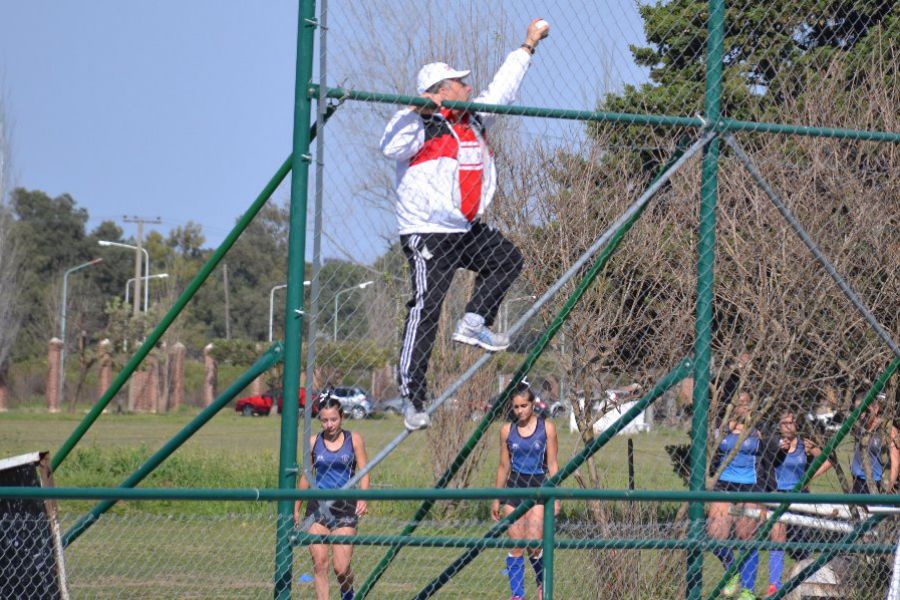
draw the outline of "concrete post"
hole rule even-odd
[[[112,378],[112,358],[111,354],[112,348],[112,342],[108,339],[104,339],[99,342],[98,347],[99,378],[98,379],[98,399],[102,397],[111,384]]]
[[[212,354],[213,346],[211,343],[204,347],[204,381],[202,395],[202,403],[203,407],[209,406],[217,396],[217,364]]]
[[[160,407],[160,362],[156,352],[149,354],[146,360],[146,376],[143,396],[145,400],[145,409],[149,412],[157,413],[161,412]]]
[[[172,349],[172,392],[171,401],[169,404],[169,410],[177,410],[184,402],[184,397],[185,393],[184,386],[184,365],[186,349],[182,342],[177,342]]]
[[[250,395],[255,396],[261,395],[263,388],[263,382],[264,374],[261,374],[253,380],[250,386]],[[264,345],[259,343],[255,345],[257,355],[261,355],[264,351]]]
[[[47,406],[50,413],[56,413],[60,411],[60,407],[62,402],[61,395],[60,383],[62,379],[60,371],[61,367],[61,354],[63,342],[58,338],[55,337],[50,340],[48,347],[48,377],[46,389]]]

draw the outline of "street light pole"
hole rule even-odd
[[[333,341],[337,342],[338,324],[338,314],[339,306],[338,299],[341,294],[352,291],[359,288],[361,290],[373,284],[375,282],[370,280],[339,291],[335,294],[334,301],[334,308],[333,325],[334,329],[333,336]]]
[[[65,373],[64,369],[66,346],[66,328],[67,282],[69,274],[97,264],[104,260],[101,258],[97,258],[69,269],[65,271],[63,280],[61,306],[60,327],[60,338],[62,343],[60,355],[59,376],[59,397],[61,405],[64,401],[64,393]]]
[[[134,250],[139,253],[143,251],[144,257],[145,269],[145,273],[141,280],[145,280],[149,278],[150,274],[150,261],[149,254],[146,248],[136,246],[122,243],[103,240],[99,240],[98,245],[105,247],[116,247]],[[149,305],[149,285],[146,285],[144,291],[144,307],[143,305],[144,312],[147,312]],[[139,298],[135,298],[136,306],[139,301]],[[132,279],[132,281],[136,281],[139,275]],[[137,312],[135,311],[135,316]]]
[[[131,284],[135,282],[137,278],[131,278],[126,281],[124,301],[124,305],[127,306],[130,301],[130,290]],[[144,276],[141,278],[145,283],[150,279],[164,279],[169,277],[169,273],[162,273],[158,274],[149,276]]]
[[[271,288],[270,292],[269,313],[269,318],[268,341],[273,342],[273,332],[274,300],[274,295],[276,290],[287,288],[287,284],[280,284],[282,285],[277,285]],[[303,283],[304,287],[311,285],[311,281],[304,281]]]

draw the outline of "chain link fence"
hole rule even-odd
[[[70,598],[271,597],[276,515],[231,513],[218,515],[152,514],[137,511],[105,515],[88,535],[67,549],[64,556],[66,591]],[[679,505],[654,502],[604,503],[565,500],[556,521],[552,575],[554,592],[564,598],[675,598],[684,596],[683,551],[694,544],[687,536],[689,521],[672,519]],[[420,522],[416,535],[402,539],[406,546],[367,598],[413,598],[466,546],[479,550],[478,557],[440,590],[435,597],[454,598],[503,597],[509,594],[509,574],[506,559],[510,541],[503,537],[487,541],[481,536],[493,523],[473,515],[487,510],[465,502],[439,503],[435,510],[441,517]],[[857,517],[815,516],[798,512],[788,516],[792,523],[787,541],[779,544],[784,548],[786,581],[823,552],[831,553],[825,571],[796,589],[792,598],[812,595],[867,599],[885,597],[891,580],[898,532],[896,517],[884,519],[864,534],[854,533],[862,522]],[[353,544],[351,565],[357,591],[406,521],[379,515],[381,502],[372,502],[371,515],[362,518]],[[299,539],[295,548],[293,596],[297,598],[314,598],[315,570],[304,540]],[[13,563],[6,562],[0,570],[3,597],[42,598],[42,593],[30,594]],[[773,542],[763,542],[757,590],[763,596]],[[525,585],[529,598],[537,592],[535,569],[526,562]],[[337,581],[329,565],[323,575],[330,579],[331,597],[336,597]],[[28,521],[19,522],[17,541],[27,540]],[[709,580],[722,573],[718,564],[706,566]],[[7,527],[0,543],[6,548],[12,529]],[[74,523],[70,515],[61,518],[62,529]],[[43,523],[34,520],[34,532],[40,532]],[[531,544],[538,556],[540,539]],[[711,551],[715,544],[707,541],[703,547]],[[863,510],[862,519],[873,518]]]

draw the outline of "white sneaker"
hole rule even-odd
[[[478,346],[484,349],[492,352],[503,351],[508,347],[510,342],[508,336],[498,333],[493,332],[485,326],[483,317],[473,313],[466,313],[463,318],[459,320],[455,331],[452,335],[452,340],[463,343]]]
[[[431,420],[428,414],[423,411],[417,411],[413,405],[409,404],[405,410],[404,419],[404,424],[407,429],[411,431],[428,428],[431,424]]]

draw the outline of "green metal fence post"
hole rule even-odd
[[[293,143],[288,271],[285,311],[285,350],[283,384],[283,404],[278,479],[279,490],[295,488],[298,469],[297,462],[298,405],[293,399],[298,397],[302,340],[303,308],[303,283],[305,275],[305,259],[308,183],[310,161],[310,141],[311,101],[309,93],[316,23],[315,16],[315,0],[299,0],[298,20]],[[278,503],[278,515],[275,556],[274,597],[278,599],[290,599],[292,574],[293,548],[290,539],[293,527],[293,501],[281,499]]]
[[[709,394],[709,371],[712,321],[715,250],[715,235],[719,141],[717,137],[707,145],[703,158],[697,268],[697,294],[695,334],[693,408],[689,490],[698,491],[705,489]],[[707,121],[715,126],[720,117],[725,8],[723,0],[709,0],[705,111]],[[686,572],[686,597],[692,600],[699,600],[702,588],[703,554],[699,542],[705,538],[705,511],[702,503],[694,502],[689,504],[689,538],[698,543],[687,553]]]
[[[554,510],[556,501],[555,497],[551,496],[544,501],[544,514],[542,543],[543,565],[543,600],[552,600],[553,596],[554,566],[555,524],[555,514]]]

